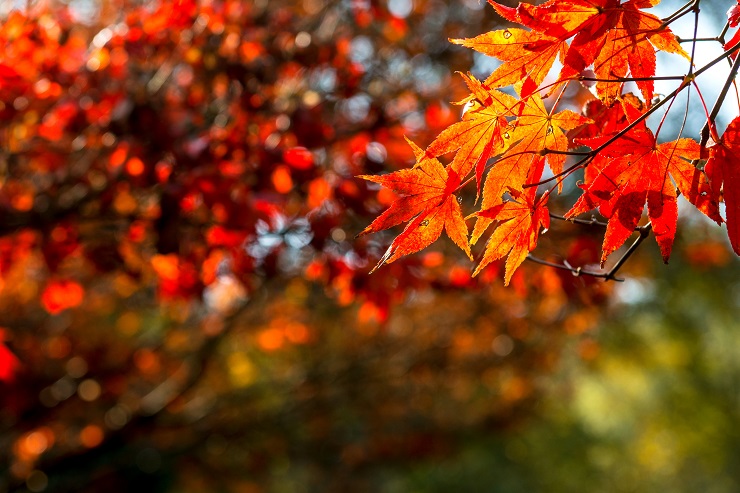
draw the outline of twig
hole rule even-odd
[[[612,83],[625,82],[657,81],[683,80],[686,77],[679,75],[673,76],[664,76],[642,77],[616,77],[612,79],[608,79],[593,77],[581,76],[577,77],[577,81],[600,82]]]
[[[671,23],[690,12],[698,7],[701,0],[691,0],[688,2],[668,17],[663,19],[662,18],[663,26],[667,26]]]
[[[712,41],[717,42],[721,41],[716,37],[707,37],[689,38],[685,38],[677,37],[677,41],[680,43],[697,42],[707,42]]]
[[[710,135],[710,131],[715,125],[715,120],[725,99],[730,86],[736,75],[740,66],[740,56],[737,56],[734,61],[731,67],[730,72],[720,93],[717,98],[705,124],[700,131],[701,137],[700,144],[703,148],[706,144]]]
[[[623,283],[624,279],[614,277],[611,273],[590,271],[581,267],[573,267],[569,265],[551,262],[535,257],[530,254],[526,258],[526,260],[542,265],[568,271],[572,273],[574,277],[587,276],[597,278],[601,278],[605,280],[611,280]]]
[[[649,223],[644,226],[637,228],[639,236],[635,241],[617,262],[606,275],[605,279],[610,280],[608,279],[618,280],[614,277],[617,272],[634,253],[640,245],[649,235],[653,225]]]
[[[607,227],[608,224],[605,222],[597,220],[595,216],[592,215],[590,219],[567,218],[558,214],[550,213],[550,217],[554,219],[573,223],[582,225],[593,226]]]

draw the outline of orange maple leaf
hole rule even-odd
[[[569,142],[563,131],[591,122],[591,120],[568,110],[553,114],[547,111],[539,94],[535,93],[526,99],[521,104],[516,122],[510,126],[511,130],[504,133],[505,140],[515,142],[494,165],[486,178],[483,193],[482,209],[488,209],[502,202],[504,193],[509,188],[521,190],[524,184],[538,182],[541,178],[545,154],[548,163],[554,174],[562,172],[566,156],[560,153],[568,150]],[[478,216],[472,236],[471,243],[475,244],[493,220],[486,216]],[[557,152],[547,154],[547,150]]]
[[[588,123],[594,123],[591,119],[569,110],[564,110],[554,114],[546,110],[542,99],[539,94],[535,93],[523,101],[518,112],[518,117],[515,123],[511,137],[515,141],[520,140],[516,147],[509,150],[506,154],[513,154],[519,152],[534,154],[545,154],[547,162],[553,173],[558,174],[562,171],[566,156],[560,153],[567,151],[569,147],[569,142],[563,130],[569,130]],[[550,154],[546,151],[558,151]]]
[[[738,4],[733,6],[728,10],[727,15],[729,23],[729,27],[737,27],[740,22],[740,1]],[[728,51],[737,45],[740,41],[740,29],[732,37],[732,38],[723,45],[724,50]],[[737,52],[730,56],[733,60],[737,57]]]
[[[649,78],[655,75],[656,63],[655,48],[665,52],[678,54],[690,59],[668,27],[656,16],[640,10],[658,5],[659,0],[631,0],[623,3],[619,0],[552,0],[537,6],[522,3],[515,9],[499,5],[488,0],[504,18],[531,28],[549,42],[554,37],[562,41],[574,37],[565,54],[560,79],[565,79],[579,75],[584,69],[593,64],[596,76],[603,80],[596,83],[597,93],[601,99],[611,101],[620,95],[622,83],[605,81],[626,77],[628,73],[637,78]],[[636,83],[646,101],[652,100],[654,84],[652,80],[641,80]]]
[[[709,149],[709,158],[705,166],[705,170],[710,181],[714,197],[723,196],[726,208],[726,220],[729,238],[734,251],[740,256],[740,117],[736,117],[727,127],[719,143]]]
[[[505,145],[502,136],[503,129],[509,124],[505,116],[513,116],[512,109],[518,104],[518,100],[512,96],[486,86],[471,75],[461,74],[471,92],[469,99],[471,106],[465,112],[461,121],[453,124],[441,132],[426,150],[427,154],[434,157],[454,151],[458,151],[449,167],[461,177],[466,177],[474,167],[479,190],[484,167],[489,158],[503,150]]]
[[[541,229],[548,230],[550,221],[549,211],[546,206],[547,194],[536,201],[536,188],[530,188],[526,192],[510,189],[509,194],[515,199],[476,213],[476,216],[500,221],[487,243],[483,258],[472,275],[476,275],[491,262],[508,255],[505,266],[505,285],[508,285],[514,272],[526,258],[528,253],[535,249]]]
[[[429,157],[423,150],[407,139],[414,150],[418,163],[412,168],[401,170],[383,176],[361,175],[361,178],[378,183],[403,195],[357,236],[383,230],[413,219],[399,236],[394,240],[373,271],[385,263],[390,263],[400,257],[420,250],[428,246],[436,240],[444,229],[449,237],[472,259],[468,239],[468,229],[455,193],[461,182],[460,177],[454,170],[444,167],[437,159]]]
[[[601,214],[609,219],[604,241],[601,262],[603,266],[607,257],[624,243],[637,227],[646,203],[648,207],[648,215],[664,261],[668,261],[676,231],[678,212],[676,187],[693,204],[702,212],[717,222],[721,221],[716,200],[709,193],[709,187],[702,172],[690,162],[700,157],[700,145],[692,139],[682,139],[657,145],[655,136],[648,128],[632,129],[618,140],[601,151],[592,164],[602,171],[591,182],[583,185],[584,192],[565,217],[572,217],[598,207]],[[601,137],[584,142],[595,147],[609,138]]]
[[[535,92],[551,69],[560,52],[561,62],[567,46],[565,42],[557,38],[526,30],[515,28],[506,29],[488,32],[474,38],[458,39],[450,39],[451,42],[471,48],[484,54],[497,58],[505,63],[499,67],[485,80],[485,84],[493,88],[506,86],[522,81],[521,97],[525,97]]]
[[[492,0],[488,1],[500,15],[511,22],[521,24],[531,28],[536,31],[541,32],[547,29],[547,34],[562,40],[568,39],[590,19],[600,13],[600,9],[594,2],[587,0],[551,0],[537,6],[521,2],[516,8],[502,5]]]

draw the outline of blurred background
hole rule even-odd
[[[356,177],[410,167],[414,157],[403,135],[424,146],[461,115],[456,102],[468,94],[457,70],[485,77],[498,62],[450,44],[448,38],[471,37],[503,25],[488,5],[477,0],[151,0],[3,0],[0,11],[0,271],[0,465],[0,492],[533,492],[603,491],[608,492],[731,492],[740,490],[740,341],[736,336],[740,306],[740,264],[729,249],[725,231],[689,214],[681,224],[670,266],[663,266],[653,241],[646,242],[620,273],[625,282],[609,283],[526,262],[506,289],[497,263],[472,280],[470,263],[448,240],[368,274],[397,231],[353,238],[394,200],[394,195]],[[549,261],[593,268],[599,257],[603,229],[555,221],[536,252]],[[592,97],[586,89],[572,87],[564,104],[577,110]],[[564,213],[578,194],[572,184],[551,205],[553,212]],[[721,30],[723,13],[702,12]],[[473,193],[463,196],[463,207],[473,208]]]

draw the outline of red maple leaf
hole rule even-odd
[[[730,27],[737,27],[740,22],[740,0],[739,0],[737,5],[732,6],[728,11],[727,15],[729,22]]]
[[[598,99],[589,100],[584,106],[583,114],[592,120],[593,124],[578,127],[572,131],[568,132],[568,138],[572,141],[585,139],[603,136],[613,136],[644,114],[645,110],[644,104],[638,97],[631,93],[622,94],[617,100],[607,104]],[[637,127],[646,128],[646,124],[644,120]],[[587,172],[593,168],[589,167]],[[577,146],[572,143],[572,147]]]
[[[581,186],[585,191],[565,217],[572,217],[598,207],[601,214],[609,219],[604,241],[601,261],[602,265],[610,254],[622,245],[638,226],[646,202],[648,207],[648,215],[664,261],[668,261],[676,231],[678,213],[676,188],[703,213],[717,222],[721,222],[716,201],[712,196],[703,173],[690,162],[700,157],[700,146],[695,140],[685,139],[659,144],[651,131],[646,128],[635,128],[601,151],[591,165],[601,170],[592,181]],[[608,137],[587,140],[583,142],[595,148],[607,141]]]
[[[431,158],[421,149],[412,142],[408,141],[413,148],[418,162],[413,168],[400,170],[383,176],[362,175],[361,178],[378,183],[403,195],[357,236],[383,230],[413,219],[393,242],[373,270],[386,263],[390,263],[402,256],[418,251],[428,246],[436,240],[444,229],[449,237],[472,259],[467,236],[469,232],[455,193],[461,182],[460,177],[453,169],[445,168],[436,158]]]
[[[533,187],[524,192],[510,189],[509,193],[514,199],[476,213],[476,216],[498,221],[499,223],[487,243],[483,258],[475,270],[474,276],[493,261],[507,256],[505,275],[505,285],[508,285],[514,272],[526,258],[529,252],[535,249],[541,229],[548,230],[550,221],[549,211],[546,205],[548,194],[536,201],[536,188]]]
[[[740,0],[739,0],[737,5],[732,6],[728,11],[727,15],[730,27],[737,27],[740,22]],[[728,51],[737,45],[740,41],[740,29],[732,36],[733,37],[722,46],[727,51]],[[733,60],[737,55],[736,53],[732,55]]]
[[[728,126],[718,144],[709,148],[710,156],[705,167],[706,172],[711,184],[713,194],[718,197],[722,194],[726,208],[726,219],[729,238],[734,251],[740,256],[740,117],[736,117]]]

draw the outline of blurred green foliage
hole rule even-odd
[[[594,334],[600,350],[597,358],[587,361],[573,357],[574,343],[566,346],[559,371],[546,377],[545,394],[535,405],[532,420],[491,438],[470,437],[463,452],[450,460],[418,468],[387,491],[442,492],[446,491],[547,492],[597,491],[610,492],[735,492],[740,488],[740,433],[736,425],[740,417],[740,344],[737,333],[740,310],[740,267],[737,262],[714,268],[699,266],[680,253],[670,267],[654,266],[650,277],[630,277],[620,291],[629,295],[629,303],[616,302]],[[693,254],[693,247],[684,243],[682,251]],[[702,234],[699,226],[692,234]]]

